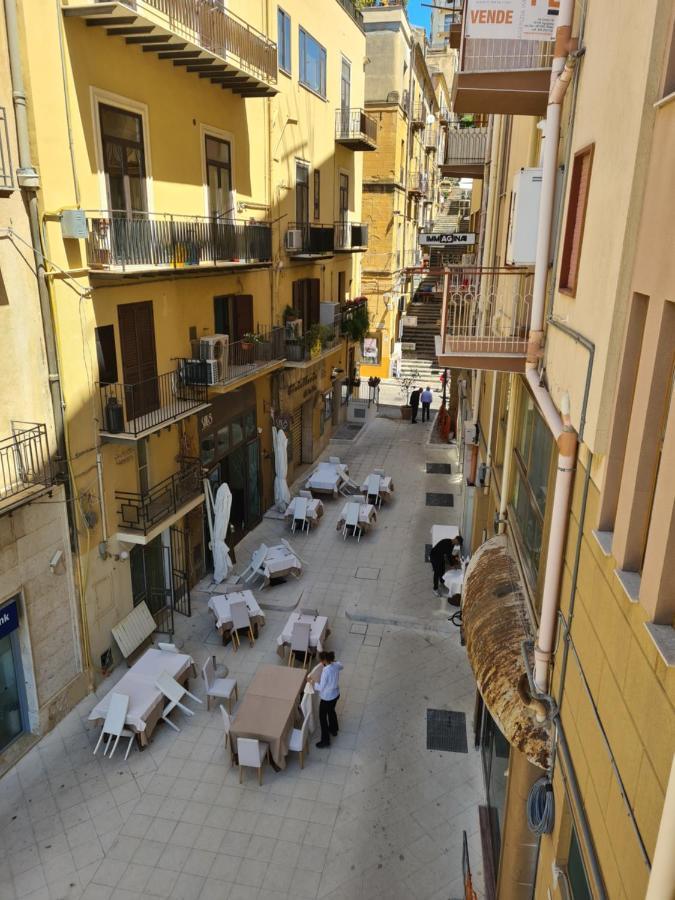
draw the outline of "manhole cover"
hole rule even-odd
[[[436,463],[426,462],[426,472],[429,474],[445,474],[449,475],[452,474],[451,464],[447,463]]]
[[[466,715],[462,712],[433,709],[427,709],[427,749],[433,750],[468,753],[468,749],[466,729]]]
[[[451,493],[433,493],[426,492],[426,505],[434,507],[454,507],[454,499]]]

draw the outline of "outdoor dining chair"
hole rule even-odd
[[[308,720],[309,733],[313,733],[315,729],[314,717],[313,712],[312,694],[308,693],[304,693],[300,705],[303,716],[303,720]]]
[[[298,496],[301,497],[305,498],[309,500],[313,499],[313,497],[311,492],[312,491],[303,489],[298,491]]]
[[[230,764],[233,764],[234,753],[232,745],[232,740],[230,735],[233,719],[228,713],[223,705],[220,703],[220,710],[222,715],[224,730],[224,740],[225,748],[226,750],[229,742],[230,749]]]
[[[359,515],[360,507],[358,503],[348,503],[343,530],[343,539],[345,541],[351,527],[352,536],[357,536],[358,531],[357,543],[360,542],[360,538],[362,533],[362,529],[359,523]]]
[[[305,530],[305,528],[309,531],[310,524],[307,517],[308,507],[308,502],[306,498],[299,496],[295,498],[294,505],[293,519],[291,529],[294,534],[297,526],[299,525],[301,532]]]
[[[162,672],[155,682],[155,687],[167,698],[168,702],[163,711],[161,717],[171,728],[178,732],[181,730],[169,719],[170,713],[177,707],[181,709],[187,716],[193,716],[195,713],[182,703],[182,700],[186,695],[201,705],[201,700],[193,694],[166,672]]]
[[[289,751],[299,752],[300,769],[304,769],[304,753],[309,754],[309,733],[310,717],[305,716],[300,729],[294,728],[291,733],[288,747]]]
[[[371,502],[378,507],[381,505],[380,486],[380,476],[377,474],[372,474],[368,476],[367,483],[367,502]]]
[[[341,465],[341,461],[339,457],[333,456],[329,456],[328,461],[329,463],[337,465]]]
[[[382,468],[373,468],[373,473],[379,476],[384,477],[385,475],[385,470]]]
[[[211,698],[225,699],[228,704],[228,710],[231,714],[232,706],[232,696],[238,702],[238,691],[236,679],[224,677],[216,678],[213,657],[209,656],[203,665],[202,672],[206,687],[207,703],[207,712],[210,708],[210,702]]]
[[[247,584],[257,576],[267,579],[263,567],[265,558],[269,548],[263,542],[258,549],[254,551],[249,564],[239,577],[239,581],[243,581]]]
[[[288,660],[288,665],[294,667],[296,659],[301,659],[303,669],[306,666],[308,657],[310,653],[309,642],[311,627],[309,623],[294,622],[292,631],[290,650]]]
[[[232,619],[232,642],[233,648],[236,652],[240,645],[239,631],[246,631],[248,635],[251,648],[255,642],[254,635],[247,606],[244,601],[238,601],[230,604],[230,612]]]
[[[157,647],[160,651],[172,653],[177,654],[179,651],[175,644],[163,642],[158,642]]]
[[[124,728],[130,698],[124,694],[113,692],[110,697],[109,706],[99,738],[93,753],[96,754],[104,736],[108,736],[103,750],[105,757],[110,747],[109,757],[112,758],[121,737],[130,738],[124,758],[127,760],[135,734],[132,731]]]
[[[249,767],[256,768],[258,772],[258,783],[262,786],[262,767],[269,750],[269,745],[256,739],[242,738],[237,738],[237,750],[240,780],[242,784],[243,776],[243,767]]]

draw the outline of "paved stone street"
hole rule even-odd
[[[244,642],[239,653],[222,646],[206,607],[207,592],[194,591],[192,618],[177,617],[177,640],[200,667],[210,653],[238,679],[240,700],[260,663],[279,663],[275,643],[290,610],[300,602],[329,616],[331,634],[328,645],[344,664],[338,708],[340,734],[327,751],[313,747],[302,771],[296,753],[289,754],[287,768],[277,774],[266,765],[261,789],[248,769],[242,787],[225,751],[220,712],[201,707],[192,718],[177,714],[180,734],[160,725],[147,751],[133,749],[126,763],[119,748],[113,760],[91,754],[98,732],[86,723],[97,696],[83,702],[0,782],[0,899],[85,897],[121,900],[150,897],[279,900],[286,898],[441,900],[463,896],[461,857],[463,829],[467,832],[476,885],[481,896],[481,861],[477,806],[482,795],[480,760],[469,736],[476,687],[458,635],[431,589],[431,568],[423,559],[432,523],[451,524],[459,520],[461,478],[426,473],[426,462],[455,462],[454,450],[428,445],[429,426],[374,418],[353,443],[333,443],[325,455],[340,455],[357,482],[378,465],[395,478],[395,498],[380,511],[377,526],[360,541],[343,541],[335,526],[344,498],[325,500],[326,514],[310,534],[290,536],[286,523],[269,517],[237,547],[238,571],[244,567],[251,547],[288,538],[306,565],[301,578],[257,593],[267,619],[254,649]],[[426,708],[450,709],[466,713],[468,753],[426,750]],[[426,507],[426,492],[454,492],[454,507]],[[96,693],[102,697],[126,670],[120,666]],[[197,695],[205,696],[201,677],[191,683]]]

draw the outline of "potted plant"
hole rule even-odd
[[[286,330],[286,337],[290,339],[302,336],[302,320],[297,310],[288,304],[283,311],[283,320]]]
[[[243,350],[252,350],[254,345],[259,343],[262,341],[262,337],[258,334],[249,332],[244,334],[241,340],[241,346]]]
[[[318,324],[313,324],[307,333],[306,338],[306,345],[310,354],[310,358],[314,358],[320,355],[322,347],[322,326]]]
[[[345,323],[345,332],[350,339],[356,343],[361,342],[368,332],[369,328],[369,317],[366,305],[358,305],[353,311]]]
[[[402,375],[397,377],[400,383],[405,396],[405,404],[400,405],[401,417],[404,420],[411,420],[412,410],[408,401],[410,390],[413,385],[415,379],[410,374]]]

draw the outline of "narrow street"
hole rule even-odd
[[[267,618],[255,647],[223,647],[207,608],[208,592],[194,591],[191,618],[176,616],[178,642],[200,667],[211,653],[238,681],[240,699],[261,663],[278,663],[276,640],[291,609],[311,606],[329,617],[329,646],[344,664],[338,710],[340,733],[329,749],[315,750],[316,733],[302,771],[295,752],[279,774],[266,765],[262,789],[248,770],[242,787],[223,744],[223,727],[218,707],[200,707],[192,718],[178,714],[179,734],[161,725],[145,753],[133,748],[126,764],[119,749],[113,761],[91,754],[99,731],[87,723],[88,712],[126,671],[122,665],[31,751],[3,781],[0,803],[1,838],[4,861],[0,866],[1,898],[74,898],[126,900],[152,896],[227,900],[301,898],[392,900],[446,900],[462,896],[462,833],[466,831],[478,895],[482,883],[478,804],[482,793],[480,759],[470,735],[476,686],[458,635],[431,589],[431,568],[424,560],[431,524],[457,524],[461,502],[455,450],[428,443],[430,426],[375,417],[352,444],[333,441],[323,456],[339,455],[357,482],[377,465],[394,477],[395,497],[379,511],[377,525],[358,542],[352,538],[344,541],[335,526],[344,499],[325,500],[325,514],[312,533],[290,536],[286,523],[267,517],[236,549],[240,572],[257,544],[287,538],[305,563],[301,577],[256,593]],[[427,709],[449,709],[465,714],[468,753],[427,750]],[[426,493],[453,493],[454,506],[426,506]],[[426,474],[426,463],[451,463],[453,475]],[[204,686],[200,675],[190,686],[203,699]]]

